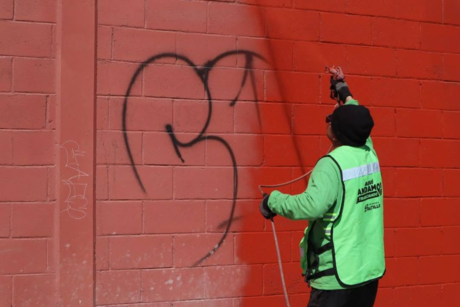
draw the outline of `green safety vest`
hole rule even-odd
[[[370,281],[381,278],[385,272],[385,263],[383,233],[383,191],[381,174],[378,159],[374,150],[367,147],[360,147],[340,146],[322,159],[332,159],[340,171],[342,184],[336,204],[320,219],[313,222],[305,231],[305,235],[300,243],[301,253],[301,266],[308,281],[331,275],[335,275],[341,287],[353,287],[362,285]],[[328,243],[314,250],[309,238],[310,231],[316,222],[323,223],[324,227],[324,237],[331,239]],[[333,258],[327,265],[321,260]]]

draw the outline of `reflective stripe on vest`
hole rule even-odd
[[[347,181],[353,179],[369,175],[380,171],[380,169],[379,162],[376,162],[361,166],[360,166],[345,170],[342,172],[343,180],[343,181]]]

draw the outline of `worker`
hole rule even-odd
[[[383,210],[383,189],[379,162],[370,135],[374,122],[369,110],[354,100],[345,79],[335,79],[331,76],[331,86],[332,96],[337,97],[340,101],[332,114],[326,117],[328,138],[332,143],[331,152],[318,161],[310,177],[307,188],[303,193],[296,195],[285,194],[275,190],[269,195],[265,194],[260,206],[261,213],[267,219],[272,219],[278,215],[294,220],[308,220],[309,224],[300,243],[301,265],[305,279],[312,288],[308,307],[364,307],[373,306],[377,293],[378,281],[385,273]]]

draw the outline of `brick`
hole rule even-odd
[[[421,2],[417,0],[407,0],[403,1],[396,1],[397,17],[403,19],[408,19],[415,20],[436,22],[440,23],[442,20],[442,3],[437,0],[425,0]]]
[[[37,129],[45,127],[46,103],[46,98],[42,96],[28,95],[0,95],[0,112],[2,116],[0,120],[0,128],[25,129]]]
[[[3,306],[12,306],[12,277],[10,276],[0,276],[0,305]]]
[[[418,275],[419,270],[418,265],[419,260],[415,257],[403,257],[399,258],[386,258],[386,272],[384,276],[379,283],[379,287],[395,287],[415,285],[419,283]]]
[[[425,50],[446,52],[453,53],[460,53],[460,42],[456,39],[460,34],[460,28],[452,26],[444,25],[433,24],[423,23],[421,26],[422,39],[421,42],[421,48]]]
[[[441,79],[443,75],[443,68],[442,55],[438,53],[432,53],[416,51],[402,50],[398,50],[397,61],[397,73],[399,77],[415,78],[428,79]]]
[[[270,166],[297,166],[301,165],[306,166],[314,166],[317,161],[321,156],[319,149],[319,138],[314,136],[265,136],[265,165]]]
[[[442,228],[414,228],[412,229],[395,229],[395,257],[416,256],[437,255],[442,253]]]
[[[30,306],[34,305],[41,306],[51,306],[55,304],[55,275],[36,275],[34,276],[15,276],[13,279],[14,294],[13,295],[13,302],[14,306]]]
[[[47,22],[56,23],[56,0],[37,0],[33,1],[27,0],[15,0],[15,20],[36,21],[43,22]]]
[[[110,62],[98,62],[97,69],[97,95],[126,95],[131,81],[135,74],[138,68],[137,64]],[[142,82],[141,78],[137,78],[134,83],[130,91],[129,96],[139,96],[142,92]]]
[[[112,304],[133,303],[141,301],[141,275],[140,271],[109,271],[105,272],[96,272],[96,304],[100,305],[107,304]]]
[[[108,199],[108,167],[98,166],[96,168],[96,199]]]
[[[456,81],[460,81],[460,76],[456,73],[459,71],[460,67],[460,55],[452,54],[444,54],[443,57],[443,79],[445,80]]]
[[[234,181],[234,171],[231,167],[219,168],[213,168],[183,167],[175,170],[174,194],[176,199],[206,199],[210,198],[213,199],[232,198],[236,187]],[[194,180],[190,182],[189,178],[194,178]]]
[[[206,232],[217,232],[221,233],[225,231],[230,223],[229,232],[252,232],[256,231],[261,233],[264,229],[264,221],[260,218],[259,205],[259,201],[246,201],[238,200],[235,205],[233,217],[230,221],[230,217],[232,210],[233,202],[229,200],[227,201],[222,201],[207,201],[206,206]]]
[[[301,42],[299,41],[294,43],[294,70],[319,73],[324,73],[325,69],[325,64],[329,65],[333,65],[333,63],[339,63],[343,70],[347,71],[347,51],[345,46],[336,44],[328,44],[312,42]],[[326,79],[329,83],[329,78]]]
[[[442,285],[433,285],[420,287],[422,286],[411,287],[397,288],[394,290],[395,298],[395,307],[412,306],[434,306],[438,305],[441,300],[442,292]]]
[[[396,183],[397,185],[396,178],[396,170],[393,168],[382,167],[381,169],[383,185],[384,187],[384,196],[387,197],[395,196],[396,194]]]
[[[14,13],[14,0],[2,0],[0,3],[0,19],[9,19],[9,20],[13,19]]]
[[[116,237],[110,238],[110,267],[113,269],[131,269],[171,267],[173,262],[172,256],[172,246],[173,240],[171,236],[132,236],[128,237]]]
[[[396,76],[396,53],[394,50],[385,48],[373,48],[358,46],[347,46],[348,56],[348,65],[349,73],[354,74],[378,76]],[[377,57],[380,61],[374,61]]]
[[[144,27],[144,0],[135,0],[127,2],[122,0],[102,0],[98,2],[98,23],[104,25],[128,26],[135,27]]]
[[[204,87],[201,79],[197,74],[194,68],[183,66],[165,66],[149,65],[144,72],[144,82],[146,86],[144,90],[144,95],[149,96],[175,98],[198,99],[204,99]]]
[[[459,242],[460,234],[460,227],[446,227],[442,229],[442,254],[460,254],[460,246]]]
[[[0,148],[3,148],[0,152],[0,164],[11,164],[13,159],[12,154],[12,132],[2,131],[0,131]]]
[[[165,125],[173,123],[173,104],[172,100],[165,100],[149,98],[144,98],[130,97],[127,104],[126,123],[126,129],[129,131],[159,131],[166,132]],[[122,124],[124,99],[120,98],[110,98],[109,105],[109,124],[111,129],[122,130]]]
[[[420,147],[419,140],[413,139],[380,138],[373,138],[374,146],[378,153],[379,161],[381,166],[420,166]],[[397,151],[393,150],[398,147]]]
[[[204,232],[205,222],[205,202],[192,200],[182,201],[175,200],[173,201],[166,201],[144,202],[144,233],[187,233]]]
[[[320,14],[316,12],[297,10],[293,10],[267,9],[266,13],[267,31],[268,37],[272,38],[298,40],[318,41],[320,37]]]
[[[55,139],[54,132],[50,131],[36,131],[34,132],[17,132],[13,133],[12,143],[13,153],[13,164],[18,165],[40,165],[55,164]]]
[[[2,39],[0,43],[0,54],[5,55],[23,56],[42,57],[47,57],[51,56],[52,34],[52,26],[50,25],[29,23],[9,22],[0,21],[0,31],[2,34]]]
[[[235,132],[240,133],[271,134],[289,134],[291,131],[291,119],[292,109],[290,104],[284,103],[283,104],[277,103],[242,103],[244,102],[235,104]]]
[[[51,203],[28,203],[24,204],[12,204],[12,231],[11,233],[12,237],[49,237],[53,236],[55,206]]]
[[[284,295],[271,295],[269,296],[248,297],[236,298],[235,301],[236,306],[243,307],[261,306],[270,307],[274,307],[281,306],[285,304],[285,299]],[[293,294],[289,295],[289,299],[291,306],[298,306],[296,307],[304,306],[307,301],[308,303],[309,297],[309,293],[305,294]]]
[[[452,198],[443,198],[441,199],[434,198],[430,199],[423,199],[421,209],[421,222],[422,226],[458,226],[458,217],[460,213],[460,207],[458,204],[458,199]]]
[[[181,155],[185,162],[181,161],[176,152],[170,134],[164,133],[146,133],[144,136],[144,147],[143,151],[144,161],[145,164],[160,165],[205,165],[205,142],[199,142],[190,147],[179,148]],[[177,133],[173,135],[181,142],[189,141],[195,138],[197,135]]]
[[[294,8],[307,9],[325,11],[330,11],[345,12],[346,8],[346,1],[344,0],[314,0],[308,1],[298,0],[294,0]]]
[[[377,106],[397,107],[412,108],[416,108],[420,107],[421,101],[421,86],[419,81],[413,80],[380,78],[372,78],[372,91],[374,94],[372,98],[372,105]],[[378,91],[382,89],[386,89],[385,95],[381,95]]]
[[[0,185],[3,189],[0,198],[1,201],[44,201],[47,197],[47,169],[45,168],[30,167],[26,168],[16,167],[0,167]]]
[[[199,299],[204,297],[206,285],[204,283],[203,268],[183,268],[181,269],[172,269],[146,270],[142,271],[142,298],[144,302],[180,300],[186,300]]]
[[[434,109],[439,110],[439,109],[446,110],[460,110],[460,104],[456,102],[457,91],[460,90],[460,84],[452,83],[430,82],[422,82],[422,108]]]
[[[237,43],[239,51],[244,50],[253,52],[264,58],[262,59],[255,57],[254,56],[252,64],[254,68],[259,69],[293,70],[293,43],[288,41],[276,40],[271,39],[253,38],[238,37]],[[246,67],[247,63],[246,55],[240,53],[237,63],[238,67]]]
[[[420,227],[421,203],[421,199],[401,198],[386,198],[384,205],[385,223],[385,227],[391,228],[408,227]]]
[[[128,202],[97,202],[97,223],[96,225],[98,234],[103,235],[126,234],[138,234],[142,233],[143,226],[142,217],[143,208],[141,202],[130,201]]]
[[[123,28],[115,28],[113,36],[113,58],[117,60],[140,62],[147,61],[150,57],[165,53],[175,52],[176,37],[174,33],[152,31],[150,30],[143,30]],[[166,57],[164,58],[159,58],[154,62],[169,63],[174,63],[176,59],[171,57]]]
[[[196,301],[184,301],[174,302],[174,307],[233,307],[233,299],[222,299],[218,300],[214,300]],[[170,305],[168,305],[164,307],[170,307]]]
[[[373,24],[372,30],[373,44],[378,46],[399,48],[406,49],[419,49],[421,39],[420,28],[420,23],[402,20],[376,18]]]
[[[174,132],[201,132],[205,126],[206,122],[207,122],[210,110],[209,101],[201,100],[182,100],[178,101],[174,101],[173,118],[173,126]],[[229,105],[229,101],[219,102],[212,101],[212,111],[210,121],[205,132],[218,132],[222,133],[229,132],[233,132],[234,120],[233,110]],[[239,101],[235,106],[236,109],[241,104]],[[192,140],[191,135],[188,139]]]
[[[10,204],[0,204],[0,238],[3,237],[9,237],[10,235],[10,230],[11,224],[10,226],[11,212],[11,208]]]
[[[262,2],[264,3],[259,2],[259,0],[237,0],[238,4],[239,3],[254,5],[270,6],[279,7],[291,7],[294,0],[266,0]]]
[[[146,27],[150,28],[166,30],[174,30],[192,32],[206,32],[207,18],[207,3],[203,2],[192,2],[176,0],[147,0],[146,5]]]
[[[254,70],[236,69],[216,68],[210,73],[209,82],[209,88],[212,98],[216,99],[233,101],[236,99],[239,101],[247,100],[254,101],[262,100],[264,96],[264,75],[262,71]],[[247,72],[249,74],[244,85],[242,83],[244,76]],[[251,81],[251,74],[254,79],[254,86]]]
[[[172,168],[168,167],[157,167],[137,166],[137,170],[140,177],[146,190],[146,193],[143,192],[134,174],[134,172],[131,166],[116,166],[114,167],[109,167],[109,195],[111,199],[148,199],[152,198],[157,199],[170,199],[172,196]]]
[[[238,176],[239,180],[238,191],[238,198],[255,198],[260,201],[261,196],[258,190],[258,185],[262,184],[267,185],[273,184],[277,184],[281,182],[286,182],[291,180],[291,172],[290,168],[284,167],[242,167],[238,169]],[[289,193],[290,189],[288,187],[276,188],[285,193]],[[268,192],[272,189],[265,189],[265,192]]]
[[[292,220],[282,218],[284,219],[278,219],[276,226],[276,231],[304,231],[307,226],[307,221],[303,220]],[[266,220],[265,223],[265,231],[272,233],[272,227],[270,221]],[[299,241],[295,240],[293,242],[294,250],[293,254],[297,256],[298,252],[297,253],[298,248],[297,248]],[[288,194],[299,194],[305,191],[307,188],[303,188],[300,192],[294,192],[293,190]],[[297,175],[292,178],[293,179],[309,171],[309,169],[305,169],[306,171],[301,174]],[[299,258],[294,260],[299,261]]]
[[[247,233],[243,234],[235,234],[235,263],[238,264],[274,263],[278,261],[276,250],[273,239],[273,235],[270,233]],[[283,232],[277,234],[281,256],[282,260],[286,262],[290,260],[291,250],[291,237],[290,233]]]
[[[236,160],[237,166],[246,166],[251,165],[255,166],[262,165],[264,159],[263,155],[264,139],[262,135],[239,135],[236,134],[232,135],[216,135],[216,137],[222,138],[228,145]],[[206,165],[221,166],[232,166],[233,162],[230,154],[226,146],[221,142],[209,138],[206,142]]]
[[[12,85],[12,59],[10,58],[4,57],[0,57],[0,92],[7,92],[11,91]]]
[[[373,118],[374,122],[374,126],[371,133],[371,137],[378,136],[393,136],[397,133],[396,128],[396,121],[397,117],[395,117],[395,110],[391,108],[380,108],[370,107],[369,109]]]
[[[442,305],[440,306],[444,307],[453,306],[460,301],[460,283],[455,283],[457,284],[444,284],[442,287]]]
[[[379,0],[370,2],[363,0],[347,0],[347,12],[350,13],[364,15],[371,15],[382,16],[395,17],[396,11],[396,0]]]
[[[235,37],[220,36],[214,35],[188,34],[178,33],[177,36],[176,42],[173,41],[173,47],[176,43],[177,50],[177,54],[187,57],[196,64],[201,66],[214,59],[220,55],[230,51],[236,51],[237,41]],[[221,60],[217,61],[214,66],[236,66],[237,59],[237,55],[230,55]],[[161,46],[164,51],[165,47]]]
[[[254,6],[238,5],[230,5],[223,3],[210,2],[208,6],[208,19],[207,32],[211,33],[244,36],[265,36],[265,28],[262,17],[264,13],[263,9]]]
[[[99,130],[108,130],[109,126],[109,100],[108,98],[104,98],[98,97],[96,101],[96,120],[97,118],[96,129]],[[120,122],[121,124],[121,120],[119,117]]]
[[[55,130],[56,122],[56,95],[51,95],[47,97],[47,102],[46,119],[47,117],[46,124],[46,128],[49,130]]]
[[[246,265],[237,265],[235,266],[228,266],[208,267],[204,268],[204,283],[207,291],[206,293],[206,297],[213,298],[232,297],[251,296],[258,296],[262,294],[263,282],[263,270],[262,266]],[[230,280],[234,281],[231,283],[227,282]]]
[[[460,9],[460,3],[454,0],[447,0],[443,2],[443,22],[446,23],[460,25],[459,19],[460,17],[460,13],[459,15]]]
[[[447,196],[460,196],[460,191],[458,188],[458,183],[460,179],[460,170],[444,170],[443,173],[443,179],[444,195]]]
[[[357,100],[362,104],[366,106],[371,105],[374,94],[372,86],[372,80],[370,77],[354,76],[346,76],[347,83],[351,88],[353,98]],[[324,104],[329,105],[331,112],[333,112],[333,109],[337,103],[337,99],[330,99],[330,75],[321,75],[321,103]]]
[[[421,165],[425,167],[452,167],[450,168],[460,167],[460,161],[457,160],[460,154],[460,144],[458,141],[450,140],[421,140]]]
[[[300,269],[300,263],[287,263],[283,264],[284,276],[287,290],[289,294],[298,293],[304,293],[308,291],[308,285],[302,277]],[[281,281],[279,268],[278,264],[271,264],[264,266],[264,295],[283,294],[283,289]],[[278,306],[285,304],[281,301]]]
[[[384,250],[385,256],[386,258],[395,256],[395,246],[396,240],[395,229],[385,229],[384,232]]]
[[[381,307],[394,306],[394,289],[392,288],[379,288],[374,307]]]
[[[96,154],[96,160],[97,164],[130,164],[131,162],[127,152],[127,149],[123,132],[104,131],[100,131],[97,133]],[[141,133],[129,132],[127,136],[132,156],[136,164],[137,163],[142,163],[142,158],[143,142]]]
[[[419,110],[397,109],[396,114],[397,136],[402,137],[418,137],[425,138],[429,137],[433,138],[442,137],[442,115],[440,111],[430,110]]]
[[[327,125],[325,122],[325,117],[333,112],[332,108],[329,106],[300,105],[294,105],[293,112],[293,130],[295,134],[307,134],[324,135],[327,129]]]
[[[174,235],[174,267],[208,266],[211,265],[230,265],[234,263],[234,250],[233,235],[228,235],[218,249],[213,253],[214,249],[223,237],[223,234],[187,234],[183,235]]]
[[[442,174],[441,170],[435,169],[407,169],[401,168],[397,170],[397,178],[396,193],[398,197],[413,197],[420,196],[424,197],[431,196],[442,196]]]
[[[109,238],[107,237],[97,237],[96,239],[95,252],[95,263],[96,271],[108,270],[109,268]]]
[[[28,240],[20,239],[22,240],[2,239],[0,242],[0,249],[3,251],[0,255],[0,274],[19,274],[38,273],[45,272],[47,267],[47,244],[46,240],[40,240],[36,239]]]
[[[460,255],[438,255],[440,256],[435,256],[419,257],[419,276],[420,284],[447,283],[460,282],[460,276],[456,273],[460,271]]]
[[[113,28],[109,27],[98,26],[97,31],[97,38],[98,36],[97,45],[97,58],[100,59],[111,59],[112,57],[112,44]]]
[[[317,103],[319,96],[319,79],[317,75],[297,72],[265,72],[266,84],[266,101],[302,102]]]
[[[333,14],[323,13],[321,15],[321,41],[341,43],[371,45],[372,43],[372,18],[354,15]],[[336,31],[345,24],[347,25],[347,31]]]

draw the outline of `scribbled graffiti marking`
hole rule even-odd
[[[70,169],[73,173],[69,178],[61,181],[68,187],[68,194],[65,203],[67,208],[60,212],[67,212],[71,218],[78,220],[85,218],[87,214],[86,213],[88,202],[86,195],[87,186],[86,177],[89,177],[88,173],[81,170],[78,159],[85,156],[85,152],[81,150],[79,144],[71,139],[62,144],[60,148],[64,149],[66,153],[66,159],[65,168]]]
[[[234,214],[238,190],[238,172],[236,159],[232,149],[228,142],[221,137],[212,135],[206,135],[207,130],[212,116],[212,106],[213,102],[212,95],[209,85],[209,74],[218,62],[225,58],[232,56],[241,55],[245,55],[245,61],[244,72],[239,90],[234,99],[230,102],[230,106],[234,106],[238,100],[245,85],[249,77],[254,96],[255,103],[258,101],[255,78],[253,69],[253,61],[255,57],[264,61],[263,57],[251,51],[243,50],[237,51],[230,51],[222,53],[212,60],[208,61],[202,66],[198,66],[187,57],[174,53],[163,53],[151,57],[140,65],[132,77],[125,96],[122,115],[122,121],[125,144],[132,168],[138,183],[146,194],[146,189],[135,165],[130,146],[126,126],[128,110],[128,103],[132,88],[137,79],[145,67],[160,59],[171,58],[183,62],[194,69],[196,75],[199,79],[204,87],[207,96],[208,104],[208,112],[207,119],[201,131],[195,138],[188,142],[181,142],[176,137],[172,124],[166,124],[165,129],[171,138],[172,144],[179,159],[183,162],[185,161],[181,153],[181,148],[192,147],[198,143],[208,140],[220,143],[226,148],[231,157],[233,169],[233,184],[232,207],[229,219],[226,221],[227,225],[221,238],[214,248],[193,265],[197,266],[218,250],[226,238],[232,223]]]

